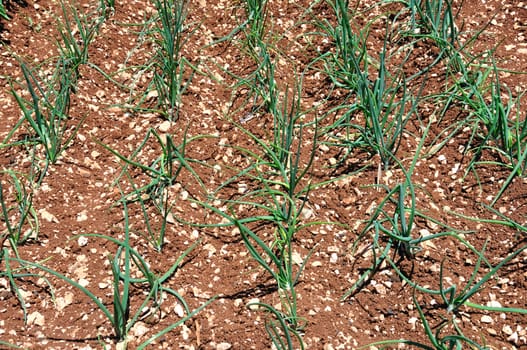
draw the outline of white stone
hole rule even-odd
[[[77,241],[79,246],[82,247],[86,246],[88,243],[88,238],[84,236],[80,236]]]
[[[259,309],[259,305],[256,304],[260,302],[259,298],[253,298],[248,301],[247,305],[249,309],[255,311]]]
[[[74,295],[72,292],[66,292],[64,296],[56,298],[56,300],[55,304],[58,310],[61,311],[67,306],[71,304],[72,304]]]
[[[504,325],[502,328],[502,332],[507,335],[509,336],[513,334],[513,332],[512,328],[508,325]]]
[[[174,307],[174,311],[180,318],[184,317],[185,313],[185,311],[181,304],[179,303]]]
[[[140,337],[144,335],[150,330],[146,325],[146,324],[142,322],[138,322],[132,327],[131,332],[135,337]]]
[[[87,287],[89,285],[89,281],[83,278],[79,279],[78,283],[83,287]]]
[[[40,209],[39,212],[42,218],[43,219],[49,222],[58,223],[59,223],[58,219],[55,216],[45,209]]]
[[[186,341],[187,340],[189,339],[191,331],[184,323],[181,327],[182,327],[181,332],[182,339]]]
[[[518,342],[519,337],[517,332],[514,332],[514,333],[510,335],[507,339],[507,341],[511,342],[512,343],[517,344]]]
[[[240,183],[239,185],[238,183],[238,193],[240,194],[244,194],[246,193],[248,189],[248,185],[244,183]]]
[[[483,315],[481,318],[481,322],[483,323],[487,323],[488,324],[493,323],[493,320],[491,316],[487,315]]]
[[[37,311],[30,313],[27,317],[27,324],[30,325],[44,326],[45,322],[45,320],[44,316]]]
[[[499,302],[495,300],[490,300],[492,301],[487,302],[487,306],[491,307],[500,308],[502,307],[501,303],[499,303]]]
[[[294,264],[301,266],[303,262],[302,256],[297,252],[293,252],[291,257]]]
[[[408,323],[412,325],[412,330],[415,330],[416,328],[416,324],[419,319],[416,317],[411,317],[408,321]]]
[[[164,133],[168,131],[170,128],[172,124],[170,121],[165,121],[159,125],[159,131]]]

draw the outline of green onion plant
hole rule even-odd
[[[331,23],[329,20],[323,20],[318,23],[323,35],[334,42],[335,51],[326,53],[322,57],[326,74],[336,86],[349,90],[353,90],[357,88],[357,84],[358,74],[363,71],[367,73],[368,66],[370,59],[367,52],[366,41],[368,34],[368,27],[356,32],[352,26],[352,20],[353,16],[349,14],[349,1],[345,0],[335,0],[333,1],[328,1],[336,17],[336,24]]]
[[[3,245],[8,238],[8,236],[3,233],[0,237],[0,266],[4,265],[0,270],[0,277],[8,279],[11,291],[17,299],[22,311],[24,323],[27,322],[27,306],[19,287],[18,280],[25,281],[30,278],[41,279],[47,286],[53,301],[55,300],[54,292],[51,284],[45,276],[31,272],[29,268],[30,262],[20,259],[17,248],[16,247],[12,248],[15,254],[15,258],[11,258],[9,249]],[[11,263],[16,262],[15,266]]]
[[[127,344],[127,336],[130,330],[140,318],[144,309],[148,306],[154,314],[160,307],[163,299],[162,294],[174,295],[185,308],[187,315],[172,325],[150,338],[144,343],[140,345],[142,349],[167,332],[182,324],[213,301],[214,297],[196,309],[191,311],[182,296],[175,289],[165,286],[165,282],[174,275],[184,259],[196,246],[199,242],[195,243],[182,253],[170,269],[160,276],[151,271],[146,261],[130,244],[130,232],[127,203],[123,201],[124,221],[124,231],[125,235],[124,242],[110,236],[95,234],[89,234],[83,235],[106,239],[118,245],[116,256],[109,256],[109,259],[113,277],[113,291],[112,308],[107,307],[103,301],[89,290],[72,279],[39,263],[29,262],[16,258],[7,258],[6,262],[16,262],[28,267],[36,268],[64,281],[77,289],[84,294],[97,305],[98,309],[104,314],[113,327],[115,338],[125,349]],[[149,292],[137,310],[131,310],[131,291],[134,285],[145,286]],[[141,278],[132,277],[132,270],[133,266],[142,274]]]
[[[71,129],[70,115],[71,95],[76,92],[80,65],[88,63],[88,49],[99,30],[104,18],[97,13],[81,16],[75,7],[61,1],[63,20],[57,19],[60,38],[57,42],[59,56],[56,60],[53,72],[50,77],[41,76],[39,67],[32,67],[19,59],[20,64],[24,78],[24,83],[17,84],[11,83],[11,90],[22,112],[23,117],[10,132],[4,142],[8,143],[15,132],[24,122],[28,123],[31,130],[35,133],[35,137],[27,142],[42,145],[45,151],[45,168],[38,183],[45,174],[49,163],[54,164],[73,140],[84,119]],[[25,99],[18,90],[19,85],[29,92],[30,99]]]
[[[380,53],[379,66],[379,71],[376,79],[373,83],[362,73],[358,73],[357,92],[359,103],[359,109],[363,114],[365,122],[363,127],[356,126],[366,144],[379,155],[382,165],[385,169],[390,165],[399,146],[404,132],[406,123],[415,112],[417,104],[417,98],[411,95],[407,90],[404,79],[396,79],[390,83],[385,64],[385,51]],[[401,95],[400,100],[396,100],[399,94]]]
[[[0,345],[7,348],[8,349],[25,349],[21,347],[11,343],[3,341],[0,340]]]
[[[254,49],[261,42],[265,42],[266,32],[266,26],[268,18],[267,0],[245,0],[244,3],[245,12],[247,20],[247,28],[245,31],[245,35],[247,40],[247,44]]]
[[[416,236],[412,232],[417,217],[428,219],[417,207],[415,187],[412,181],[412,176],[431,125],[430,122],[425,129],[411,163],[407,168],[393,155],[394,162],[404,175],[404,180],[391,187],[384,184],[375,185],[387,191],[386,196],[377,205],[353,244],[353,250],[369,236],[371,240],[369,247],[372,253],[372,261],[370,266],[360,275],[358,279],[342,297],[342,301],[356,293],[368,282],[384,263],[389,264],[405,282],[421,291],[432,294],[439,294],[441,291],[420,287],[403,273],[398,267],[398,263],[403,259],[414,260],[420,249],[420,243],[430,240],[438,239],[445,236],[453,237],[472,251],[480,255],[475,248],[454,230],[443,224],[437,223],[447,229],[445,231],[432,234],[425,237]],[[490,265],[487,260],[483,259],[486,264]]]
[[[482,140],[477,148],[469,169],[473,169],[476,164],[483,164],[483,161],[476,161],[479,157],[484,149],[494,150],[507,161],[501,164],[511,169],[512,171],[500,190],[493,200],[492,205],[499,199],[501,195],[516,176],[523,176],[526,165],[527,149],[527,118],[522,118],[520,114],[521,107],[519,102],[522,96],[522,94],[514,98],[510,90],[505,86],[501,84],[498,75],[498,69],[494,65],[494,74],[495,78],[490,87],[490,101],[487,101],[480,91],[475,90],[474,93],[477,103],[474,110],[476,121],[474,128],[477,128],[481,122],[485,128],[485,134],[481,135]],[[507,102],[503,101],[502,93],[506,92]],[[516,110],[515,114],[512,112]]]
[[[482,349],[490,349],[485,343],[480,345],[478,341],[470,338],[463,333],[458,317],[461,311],[460,309],[471,308],[487,312],[514,313],[523,315],[527,315],[527,309],[490,306],[474,303],[468,300],[473,296],[483,290],[486,284],[497,276],[499,270],[520,254],[526,250],[527,246],[523,246],[512,253],[482,276],[480,276],[480,270],[487,241],[479,255],[472,274],[468,279],[465,286],[459,290],[455,284],[445,287],[443,280],[444,268],[443,270],[444,260],[441,264],[439,276],[439,289],[438,291],[442,301],[440,305],[447,316],[442,321],[439,325],[431,326],[422,307],[418,302],[416,296],[416,289],[414,286],[413,300],[424,328],[424,330],[431,344],[429,345],[406,339],[386,340],[369,344],[360,348],[383,345],[405,344],[428,350],[441,349],[439,350],[461,349],[465,345],[471,348]],[[448,328],[452,329],[455,333],[451,334],[443,335],[443,331]]]
[[[447,66],[454,71],[458,71],[462,62],[462,56],[459,48],[464,46],[459,43],[459,31],[456,25],[457,13],[454,13],[451,0],[410,0],[406,4],[411,13],[409,30],[401,33],[403,36],[415,38],[419,40],[431,40],[439,49],[438,57],[434,61],[427,69],[428,70],[444,58],[448,59]]]
[[[66,69],[71,72],[72,86],[74,85],[78,76],[78,70],[81,64],[88,64],[88,56],[89,46],[97,35],[105,18],[97,13],[92,13],[84,15],[80,15],[78,11],[72,4],[65,4],[62,0],[61,4],[63,19],[58,19],[58,28],[60,35],[60,41],[57,41],[57,46],[59,50],[59,60]]]
[[[149,129],[145,137],[138,147],[127,157],[108,146],[101,143],[104,148],[119,158],[124,164],[121,173],[114,182],[118,184],[125,175],[133,190],[121,198],[118,203],[138,202],[140,206],[147,232],[145,236],[157,251],[161,251],[163,246],[167,223],[171,216],[171,209],[175,201],[168,193],[170,188],[175,185],[182,171],[186,171],[190,177],[195,179],[205,194],[206,192],[205,186],[190,164],[197,161],[189,159],[186,155],[187,144],[212,136],[202,135],[187,139],[187,132],[185,131],[181,145],[176,145],[173,138],[170,134],[160,135],[155,129]],[[149,165],[138,162],[137,157],[151,140],[155,141],[161,151],[160,155]],[[138,187],[130,174],[131,169],[139,171],[147,176],[150,180],[146,185]],[[158,231],[154,227],[148,209],[151,203],[161,217],[161,226]]]
[[[111,16],[115,13],[115,0],[100,0],[99,5],[98,11],[101,13],[104,18],[107,18]]]
[[[354,97],[353,103],[348,101],[331,110],[330,114],[335,113],[340,114],[336,121],[325,128],[323,134],[329,134],[336,145],[348,147],[348,155],[354,147],[362,147],[379,156],[381,160],[379,164],[379,176],[382,167],[386,168],[390,166],[400,143],[407,122],[415,112],[419,98],[411,93],[407,87],[406,80],[400,66],[395,74],[390,72],[387,64],[389,60],[388,49],[388,26],[383,48],[376,60],[369,55],[366,46],[368,35],[368,26],[357,33],[352,26],[352,17],[349,12],[348,2],[344,0],[336,0],[330,3],[336,18],[335,26],[327,20],[318,24],[326,36],[335,42],[335,50],[324,54],[318,59],[324,62],[324,72],[333,83],[335,87],[349,91],[348,100]]]
[[[4,19],[8,20],[10,19],[7,13],[7,11],[5,6],[2,0],[0,0],[0,17]]]
[[[295,338],[302,349],[301,332],[304,327],[304,320],[297,313],[297,297],[295,288],[310,252],[297,269],[293,260],[294,246],[294,238],[297,232],[308,226],[318,224],[313,222],[304,223],[301,214],[307,202],[311,185],[307,180],[315,152],[317,135],[315,126],[313,142],[308,147],[309,157],[306,163],[302,163],[300,155],[305,150],[304,141],[306,124],[301,121],[304,116],[301,110],[300,88],[296,88],[292,101],[288,100],[288,93],[281,99],[277,97],[276,109],[271,111],[274,122],[273,132],[269,141],[261,139],[239,124],[240,130],[261,149],[262,154],[240,147],[232,146],[250,160],[250,165],[228,180],[215,191],[217,198],[221,193],[221,188],[244,181],[258,184],[254,190],[249,190],[238,198],[222,200],[221,206],[204,202],[200,204],[220,216],[223,223],[208,225],[213,227],[232,226],[237,228],[250,254],[255,260],[275,281],[282,306],[281,311],[265,303],[256,304],[269,314],[266,325],[266,329],[275,347],[279,349],[294,349]],[[245,206],[256,210],[253,214],[248,216],[239,212]]]
[[[11,181],[9,181],[10,186],[9,193],[13,193],[13,197],[10,201],[8,196],[4,192],[5,187],[0,181],[0,197],[1,217],[5,227],[3,235],[9,242],[13,251],[17,253],[17,246],[23,244],[29,240],[38,238],[39,228],[39,221],[37,213],[33,206],[33,192],[31,188],[32,183],[26,184],[26,179],[23,175],[11,170],[7,170],[3,172],[8,175]]]
[[[276,94],[275,69],[275,63],[273,59],[273,53],[274,48],[271,42],[272,36],[272,31],[267,27],[269,22],[268,13],[267,0],[248,0],[243,3],[245,15],[244,21],[239,25],[235,31],[237,33],[241,32],[244,36],[239,40],[241,51],[245,54],[253,61],[255,67],[247,76],[238,76],[231,72],[227,72],[237,81],[232,88],[233,95],[242,88],[249,89],[238,109],[243,110],[246,106],[250,106],[249,111],[245,111],[245,115],[240,120],[245,120],[260,116],[265,113],[274,109],[273,104],[276,104],[275,98]]]
[[[521,116],[521,110],[520,101],[523,95],[514,96],[508,87],[500,83],[499,74],[500,70],[495,63],[490,67],[477,67],[470,69],[463,67],[461,78],[455,79],[452,85],[443,93],[437,97],[445,99],[442,115],[453,106],[463,107],[468,116],[456,124],[446,139],[450,139],[464,128],[470,128],[471,134],[464,152],[471,155],[471,159],[465,172],[465,176],[470,172],[474,173],[478,180],[477,167],[484,165],[500,165],[512,171],[492,201],[492,206],[498,200],[511,182],[515,177],[524,175],[526,165],[527,151],[526,143],[527,137],[527,119]],[[497,160],[489,161],[482,158],[486,151],[498,155]]]
[[[75,73],[59,62],[53,75],[50,80],[43,79],[36,73],[36,69],[28,67],[24,62],[20,62],[25,82],[25,86],[29,92],[30,100],[25,100],[13,85],[11,90],[22,112],[22,117],[3,143],[8,143],[9,139],[24,122],[28,123],[35,136],[26,142],[42,145],[45,151],[46,169],[49,163],[56,163],[59,157],[67,148],[73,140],[84,119],[83,119],[72,129],[68,123],[69,118],[70,96],[74,89]],[[46,171],[42,171],[41,178],[45,175]]]
[[[157,10],[157,15],[154,22],[155,26],[153,33],[156,37],[155,41],[157,48],[152,62],[153,74],[153,86],[157,93],[158,105],[160,110],[165,118],[171,121],[177,120],[179,115],[179,109],[182,96],[191,82],[194,71],[193,67],[182,54],[183,47],[197,28],[191,29],[185,25],[189,4],[189,0],[153,0]],[[191,72],[188,72],[189,67]]]

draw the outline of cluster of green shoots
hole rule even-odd
[[[446,130],[441,139],[434,139],[429,147],[435,153],[467,126],[473,131],[465,151],[472,159],[466,171],[477,173],[482,152],[490,150],[500,154],[507,162],[495,163],[511,169],[510,175],[487,208],[493,214],[499,213],[492,207],[515,177],[522,176],[526,164],[525,121],[521,119],[519,104],[521,96],[514,98],[510,90],[499,82],[499,69],[493,60],[470,54],[470,45],[481,32],[465,43],[461,44],[451,1],[433,0],[404,2],[399,12],[389,14],[393,21],[385,21],[386,31],[383,49],[377,56],[367,51],[369,29],[377,18],[360,27],[356,27],[354,18],[360,18],[360,12],[350,12],[349,2],[342,0],[327,1],[332,7],[336,20],[336,25],[329,20],[320,20],[319,27],[335,45],[335,49],[320,56],[326,74],[337,88],[349,91],[348,99],[330,112],[327,117],[339,115],[324,131],[335,141],[326,144],[347,148],[344,158],[358,148],[380,158],[376,187],[387,194],[376,206],[355,241],[354,249],[370,240],[371,264],[343,296],[344,300],[360,291],[383,265],[389,265],[414,291],[440,297],[448,317],[434,330],[427,319],[427,315],[414,297],[414,301],[426,333],[432,346],[403,339],[381,341],[370,345],[408,344],[425,349],[451,349],[465,346],[482,348],[476,341],[465,336],[457,321],[462,306],[488,311],[526,314],[527,310],[515,308],[496,308],[470,302],[469,298],[480,292],[486,283],[496,277],[499,270],[527,248],[523,246],[509,255],[496,266],[492,266],[485,256],[485,246],[479,251],[465,239],[463,233],[428,216],[416,206],[416,188],[412,179],[416,164],[426,152],[425,144],[433,119],[426,122],[418,113],[419,103],[432,101],[437,108],[435,117],[441,120],[454,105],[460,106],[469,112],[462,122]],[[479,258],[464,287],[445,286],[442,267],[436,290],[421,286],[398,268],[402,259],[415,260],[423,242],[446,236],[453,238]],[[408,166],[397,157],[397,151],[409,119],[418,120],[421,124],[420,142]],[[436,46],[438,53],[426,67],[410,74],[404,73],[406,64],[412,62],[413,48],[422,41]],[[430,69],[443,64],[447,72],[444,90],[428,96],[422,95]],[[415,234],[413,229],[417,218],[435,222],[443,230],[425,237]],[[380,182],[383,169],[400,170],[404,175],[402,181],[390,187]],[[491,220],[493,224],[502,224],[522,230],[521,225],[500,215],[504,220]],[[403,63],[395,64],[390,63],[396,56],[401,63],[401,54]],[[443,334],[450,325],[455,334]],[[489,270],[481,277],[481,266]],[[418,86],[413,92],[408,86]],[[408,22],[401,26],[402,17]],[[395,45],[397,49],[387,50]]]
[[[57,42],[58,57],[51,62],[42,63],[52,65],[52,75],[46,75],[40,65],[35,67],[19,58],[24,80],[11,82],[12,93],[22,113],[22,117],[3,141],[2,148],[21,147],[28,152],[32,160],[29,175],[4,169],[1,174],[8,179],[0,184],[1,217],[5,227],[0,237],[1,248],[0,259],[2,266],[0,277],[6,278],[23,311],[25,321],[27,321],[27,306],[20,289],[19,281],[29,278],[41,278],[47,283],[51,298],[55,299],[54,288],[49,277],[62,280],[87,296],[105,316],[113,328],[113,338],[124,349],[127,345],[129,332],[136,323],[144,318],[144,310],[148,309],[151,315],[159,313],[162,303],[170,296],[174,297],[186,313],[182,318],[137,345],[137,349],[143,349],[193,317],[212,302],[213,297],[192,311],[180,293],[167,285],[189,253],[199,245],[199,241],[195,242],[177,258],[173,265],[162,274],[153,272],[144,257],[131,245],[130,236],[133,231],[128,207],[138,201],[145,217],[147,230],[144,236],[160,254],[163,246],[166,223],[171,208],[166,191],[175,181],[182,169],[192,170],[185,158],[186,139],[180,147],[169,136],[163,141],[157,132],[150,130],[137,150],[138,153],[152,137],[159,141],[163,153],[152,165],[141,165],[135,159],[136,153],[126,158],[106,145],[101,145],[125,161],[121,174],[115,181],[115,185],[121,187],[122,177],[131,181],[132,193],[123,193],[121,199],[115,205],[122,208],[124,219],[124,240],[101,234],[88,234],[82,235],[106,240],[116,245],[116,253],[107,257],[112,274],[113,299],[108,304],[79,282],[46,266],[45,261],[33,262],[20,258],[19,246],[38,239],[39,223],[37,212],[33,205],[34,190],[39,187],[47,173],[49,165],[56,164],[77,134],[87,116],[82,116],[75,122],[70,110],[72,94],[76,92],[80,69],[82,65],[95,70],[112,81],[110,76],[89,61],[89,46],[95,38],[107,17],[115,10],[113,2],[101,1],[95,12],[82,14],[73,5],[61,2],[62,15],[57,24],[59,35]],[[181,91],[170,91],[174,86],[162,72],[170,69],[156,64],[155,68],[159,73],[157,87],[161,91],[160,84],[170,85],[168,93],[172,104],[168,111],[174,111]],[[133,182],[128,169],[134,167],[145,173],[153,179],[149,185],[139,188]],[[150,224],[147,209],[152,203],[163,219],[161,229]],[[132,290],[138,288],[148,291],[138,307],[132,307]],[[165,51],[174,44],[174,37],[163,37],[158,41]],[[174,8],[174,3],[165,2],[165,7],[158,10],[167,17]],[[18,131],[24,128],[30,131],[22,141],[13,141]],[[170,35],[181,36],[184,16],[179,18],[178,30]],[[181,12],[186,6],[186,2],[177,1]],[[174,22],[166,22],[166,30],[173,28]],[[17,348],[12,344],[0,341],[1,345]],[[149,197],[143,200],[143,193],[148,193]],[[173,50],[180,51],[180,43]],[[109,337],[100,333],[98,337]],[[3,245],[7,240],[9,248]]]
[[[107,17],[116,11],[114,2],[102,0],[94,13],[80,14],[74,6],[61,2],[62,17],[58,22],[57,59],[43,63],[52,66],[53,74],[44,76],[40,67],[19,59],[24,79],[11,81],[12,93],[23,115],[0,147],[21,147],[29,153],[33,164],[28,175],[5,169],[1,174],[9,180],[0,183],[1,215],[5,228],[0,238],[1,277],[6,277],[26,316],[26,308],[18,283],[26,277],[52,276],[69,284],[90,298],[112,326],[115,340],[125,345],[131,328],[137,323],[145,306],[157,312],[163,301],[162,294],[173,296],[184,308],[187,315],[139,345],[141,350],[188,320],[212,302],[213,298],[192,311],[179,293],[166,285],[187,255],[200,244],[197,240],[162,274],[153,273],[144,257],[131,245],[130,234],[140,234],[158,254],[163,251],[168,224],[173,221],[197,227],[235,227],[250,255],[270,278],[282,304],[278,307],[262,302],[252,303],[249,308],[266,314],[265,328],[276,349],[304,348],[303,333],[308,330],[306,318],[298,314],[297,284],[313,249],[297,260],[301,248],[295,239],[304,228],[324,222],[307,222],[304,213],[310,194],[333,180],[313,184],[312,171],[320,143],[339,151],[338,167],[357,151],[377,160],[377,180],[371,187],[386,194],[364,222],[352,248],[367,245],[371,251],[372,263],[342,297],[342,301],[359,292],[382,266],[390,266],[417,293],[439,297],[447,317],[434,331],[422,306],[413,299],[431,346],[406,339],[385,340],[371,345],[407,344],[425,349],[452,349],[464,346],[482,347],[464,334],[457,321],[462,306],[487,311],[527,314],[525,309],[486,306],[469,301],[511,261],[527,248],[522,246],[493,266],[486,256],[486,245],[478,251],[465,237],[473,232],[462,232],[430,217],[418,207],[416,196],[425,195],[413,181],[417,162],[434,154],[464,130],[472,131],[464,152],[471,160],[464,176],[472,174],[478,179],[478,169],[490,162],[481,160],[484,152],[496,152],[501,160],[493,162],[511,172],[486,209],[500,219],[486,221],[468,217],[464,219],[509,226],[525,233],[526,228],[492,208],[514,179],[525,175],[527,151],[527,119],[520,118],[520,100],[499,79],[500,69],[490,55],[471,55],[471,46],[484,29],[462,42],[451,0],[411,0],[398,2],[397,10],[384,10],[385,0],[376,4],[384,13],[359,25],[364,13],[352,8],[347,0],[317,0],[306,12],[316,30],[308,35],[331,42],[331,50],[319,52],[305,68],[293,64],[294,80],[278,80],[278,59],[287,59],[286,53],[281,52],[267,0],[241,1],[241,21],[231,33],[211,45],[232,41],[253,64],[254,70],[242,76],[226,71],[237,82],[230,86],[234,101],[240,90],[246,90],[244,100],[227,116],[252,147],[222,144],[247,160],[243,168],[231,167],[234,174],[212,190],[208,189],[195,167],[210,166],[187,156],[188,146],[212,135],[189,136],[186,129],[181,139],[149,129],[137,147],[128,156],[99,141],[100,146],[121,160],[122,168],[112,185],[124,190],[114,206],[122,209],[124,220],[124,240],[101,234],[84,234],[115,244],[115,253],[108,257],[113,278],[113,296],[110,307],[84,286],[40,262],[21,260],[17,247],[38,237],[39,223],[33,203],[33,190],[40,185],[50,164],[56,164],[75,137],[87,116],[72,116],[70,95],[75,93],[81,65],[94,69],[113,82],[111,77],[89,61],[89,48]],[[144,92],[125,86],[136,109],[154,111],[166,120],[181,123],[179,111],[194,74],[204,74],[184,56],[185,45],[200,25],[188,22],[189,0],[153,0],[156,12],[142,24],[141,40],[154,44],[154,55],[138,70],[152,77]],[[477,257],[472,275],[467,277],[466,286],[446,285],[442,262],[436,289],[419,285],[399,269],[401,259],[417,260],[423,241],[452,238]],[[192,222],[173,213],[176,202],[171,189],[191,183],[201,189],[203,196],[192,201],[219,220],[212,222]],[[316,72],[323,75],[340,102],[337,107],[322,109],[333,96],[310,108],[303,106],[304,76]],[[450,108],[464,110],[465,117],[431,140],[430,126],[446,117]],[[421,44],[438,49],[427,65],[411,72],[407,69]],[[432,69],[442,66],[446,73],[442,90],[425,96],[427,80]],[[386,32],[381,51],[373,53],[367,48],[371,29],[381,23]],[[433,221],[441,230],[424,238],[414,233],[417,219]],[[420,142],[409,160],[398,153],[405,136],[415,136]],[[272,123],[271,130],[260,137],[245,125],[251,119]],[[148,290],[138,309],[131,308],[131,288]],[[382,183],[382,174],[389,170],[404,174],[396,185]],[[139,211],[144,232],[131,227],[129,208]],[[332,10],[331,18],[317,18],[315,10],[322,2]],[[433,117],[423,118],[418,108],[425,103],[434,105]],[[139,156],[153,150],[158,153],[153,162],[145,163]],[[406,125],[411,122],[421,126],[421,135],[411,135]],[[225,195],[227,188],[247,186],[235,197]],[[24,140],[12,141],[23,127],[30,131]],[[0,17],[8,17],[0,1]],[[132,276],[131,270],[139,270],[141,277]],[[52,294],[53,284],[45,278]],[[444,334],[446,329],[453,329],[453,334]]]
[[[1,0],[0,3],[0,17],[5,19],[9,19],[9,16],[7,15],[7,11],[5,6]]]

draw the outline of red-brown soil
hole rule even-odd
[[[210,46],[211,41],[227,36],[242,20],[244,13],[238,1],[191,1],[188,22],[199,26],[184,48],[184,56],[199,69],[183,97],[178,120],[169,124],[157,114],[123,107],[131,94],[87,65],[81,66],[77,90],[73,97],[70,115],[72,128],[83,119],[79,132],[57,163],[49,167],[40,186],[34,189],[34,205],[40,220],[38,236],[17,248],[22,259],[40,263],[69,277],[86,282],[86,286],[111,309],[112,275],[108,260],[118,247],[106,239],[90,237],[84,243],[76,235],[96,233],[124,239],[122,206],[115,205],[120,196],[116,181],[124,164],[100,144],[104,144],[129,157],[151,128],[172,136],[176,142],[200,135],[214,136],[190,142],[185,151],[199,177],[211,191],[248,164],[239,151],[224,144],[261,151],[234,123],[251,110],[243,105],[244,87],[236,88],[233,74],[246,77],[255,68],[240,43],[240,37]],[[294,240],[294,250],[302,257],[313,251],[297,285],[299,315],[305,319],[304,340],[307,349],[354,349],[376,341],[403,338],[430,345],[412,297],[418,301],[434,331],[444,318],[449,319],[440,297],[416,291],[402,280],[390,266],[383,266],[355,293],[345,300],[341,299],[372,261],[371,232],[361,239],[356,250],[353,245],[375,207],[387,194],[374,185],[379,181],[391,188],[405,178],[400,170],[385,172],[377,179],[379,159],[363,151],[355,151],[338,167],[331,166],[342,157],[342,148],[318,145],[310,176],[312,184],[342,178],[311,190],[306,207],[305,220],[327,222],[300,230]],[[193,310],[215,295],[219,297],[183,326],[174,329],[148,348],[215,349],[271,349],[264,325],[267,315],[262,311],[249,309],[245,304],[256,298],[275,307],[281,304],[274,283],[251,257],[234,227],[202,228],[174,221],[168,226],[164,248],[158,253],[138,232],[145,232],[144,221],[138,205],[130,205],[132,244],[158,275],[165,273],[191,244],[200,241],[166,283],[180,293]],[[481,205],[490,202],[510,173],[503,165],[477,165],[477,174],[465,170],[472,157],[461,153],[472,132],[464,129],[433,154],[432,140],[463,116],[455,109],[433,125],[412,176],[418,210],[434,220],[416,219],[413,235],[456,230],[474,247],[494,265],[526,243],[527,233],[507,226],[469,220],[453,213],[486,220],[498,217]],[[34,349],[81,349],[115,347],[111,325],[94,303],[76,288],[46,274],[53,286],[54,301],[45,282],[32,277],[18,279],[30,318],[24,325],[22,308],[5,277],[0,279],[0,341]],[[31,0],[25,5],[13,3],[8,21],[2,21],[0,56],[0,136],[3,140],[20,118],[20,111],[10,91],[12,82],[23,77],[15,56],[51,71],[57,53],[55,42],[60,3],[52,0]],[[490,22],[471,49],[475,53],[495,48],[497,66],[508,69],[500,77],[516,96],[526,89],[527,77],[513,72],[527,72],[527,4],[512,2],[468,0],[461,5],[458,25],[467,39]],[[146,0],[116,2],[115,13],[107,18],[90,47],[88,61],[111,74],[114,80],[142,92],[150,77],[132,68],[146,63],[153,52],[152,44],[140,41],[138,25],[155,10]],[[333,20],[328,6],[320,2],[306,15],[310,2],[273,0],[268,2],[277,55],[282,55],[277,66],[277,79],[282,86],[292,83],[294,70],[300,71],[330,44],[314,33],[313,18]],[[439,288],[441,264],[444,283],[464,288],[479,258],[457,239],[446,237],[428,242],[411,260],[402,259],[398,266],[414,283],[434,289]],[[466,336],[495,350],[527,347],[527,315],[482,311],[463,306],[457,316],[458,324]],[[527,254],[526,250],[503,267],[470,301],[484,305],[497,301],[504,307],[527,309]],[[173,215],[192,223],[210,223],[222,220],[189,200],[203,200],[204,193],[191,174],[182,172],[170,194],[177,199]],[[130,349],[179,319],[177,298],[167,295],[160,314],[142,318],[130,333]],[[527,180],[517,176],[493,208],[521,225],[527,224]],[[424,105],[420,107],[420,119],[410,121],[397,156],[405,166],[411,165],[423,126],[430,118]],[[306,109],[330,94],[330,81],[316,78],[316,66],[307,71],[301,103]],[[26,173],[31,169],[30,149],[20,146],[1,148],[0,167]],[[267,138],[273,118],[262,114],[244,125],[261,138]],[[372,26],[368,49],[373,56],[380,52],[385,28],[381,22]],[[417,70],[434,51],[423,43],[404,70]],[[423,96],[441,90],[444,68],[439,65],[426,83]],[[157,157],[160,148],[150,141],[138,158],[147,165]],[[131,288],[132,313],[136,311],[145,297],[145,289]],[[358,2],[365,16],[355,19],[358,25],[377,14],[366,10],[370,1]],[[238,195],[238,182],[218,193],[224,199]],[[320,115],[342,102],[337,95],[320,109]],[[99,4],[82,0],[80,10],[91,11]],[[134,180],[145,185],[148,177],[134,169]],[[9,176],[3,174],[4,191],[9,199]],[[22,139],[29,129],[21,130],[11,140]],[[260,233],[269,238],[273,231],[264,227]],[[489,151],[482,160],[493,160],[497,156]],[[482,265],[477,279],[490,270]],[[525,118],[525,105],[522,100],[520,115]],[[120,186],[131,189],[124,177]],[[450,324],[440,334],[453,332]],[[3,247],[14,254],[6,240]]]

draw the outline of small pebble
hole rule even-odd
[[[232,345],[229,343],[223,342],[216,345],[216,350],[228,350],[232,348]]]
[[[386,295],[387,291],[385,286],[382,284],[376,284],[374,287],[375,291],[380,295]]]
[[[138,322],[132,327],[131,332],[135,337],[140,337],[146,334],[150,329],[142,322]]]
[[[81,247],[85,247],[88,243],[88,238],[84,236],[80,236],[77,241],[78,241],[78,245]]]
[[[45,324],[45,320],[44,316],[40,313],[36,311],[29,314],[28,313],[27,320],[27,324],[30,325],[44,326]]]
[[[247,305],[250,310],[255,311],[259,309],[259,305],[254,305],[260,302],[261,301],[257,298],[253,298],[248,301]]]
[[[487,315],[483,315],[481,318],[481,322],[483,323],[487,323],[488,324],[493,323],[493,320],[491,316]]]
[[[78,283],[83,287],[87,287],[89,285],[89,281],[85,279],[81,278],[82,279],[79,279]]]
[[[169,121],[165,121],[159,125],[159,131],[164,133],[167,132],[170,128],[172,123]]]
[[[185,311],[179,302],[174,308],[174,312],[177,313],[175,314],[182,318],[183,317],[185,316]]]
[[[511,342],[512,343],[517,344],[518,342],[519,337],[517,332],[514,332],[514,333],[510,335],[507,339],[507,341]]]
[[[238,185],[238,193],[241,194],[245,194],[247,192],[248,188],[247,184],[241,183],[239,184]]]
[[[487,306],[492,307],[501,308],[502,306],[500,302],[499,304],[499,302],[495,300],[490,300],[492,301],[487,302]]]
[[[513,332],[512,328],[508,325],[504,325],[502,328],[502,332],[507,335],[509,336],[513,334]]]

